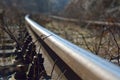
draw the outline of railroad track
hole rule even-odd
[[[27,23],[26,27],[19,27],[18,33],[17,37],[14,38],[10,36],[14,36],[3,32],[2,33],[2,34],[0,42],[0,68],[0,79],[3,80],[119,80],[120,78],[120,68],[117,66],[93,54],[75,45],[64,39],[44,28],[31,19],[30,19],[28,15],[24,17]]]
[[[2,30],[0,30],[1,33],[0,34],[1,35],[0,38],[0,80],[8,80],[8,79],[11,75],[12,73],[13,75],[15,66],[12,64],[14,64],[13,59],[14,61],[14,56],[13,58],[15,50],[15,45],[16,45],[14,41],[9,37],[9,35]]]
[[[119,74],[120,70],[120,68],[117,66],[95,55],[73,44],[68,41],[67,41],[55,34],[44,28],[31,19],[30,19],[28,15],[25,18],[27,22],[29,27],[28,28],[38,39],[42,46],[43,50],[44,51],[53,59],[61,70],[64,74],[67,79],[70,80],[88,80],[119,80],[120,76]],[[59,57],[61,61],[58,60],[58,64],[57,64],[56,59],[58,59]],[[64,70],[63,68],[64,66]],[[66,66],[68,67],[65,67]]]
[[[14,36],[14,34],[7,34],[9,33],[11,33],[11,31],[10,31],[7,33],[7,28],[5,31],[2,29],[0,30],[2,31],[1,33],[0,40],[1,38],[0,43],[0,80],[39,80],[39,78],[47,78],[47,76],[46,72],[44,68],[43,61],[44,63],[44,58],[42,58],[42,54],[38,52],[36,52],[36,46],[33,41],[31,36],[29,34],[25,27],[21,28],[19,28],[19,31],[17,27],[16,30],[18,31],[17,36]]]

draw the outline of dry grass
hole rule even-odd
[[[53,21],[45,25],[47,29],[48,29],[64,38],[77,45],[80,47],[84,48],[88,50],[97,55],[101,56],[101,57],[106,59],[116,64],[119,64],[119,49],[120,41],[119,28],[110,27],[96,26],[95,27],[91,26],[87,27],[88,28],[84,27],[80,27],[80,26],[73,23],[69,23],[56,21]],[[91,28],[92,27],[94,28]]]

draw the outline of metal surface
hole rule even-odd
[[[25,19],[31,27],[36,33],[39,37],[41,37],[44,41],[56,54],[57,55],[72,69],[75,73],[83,79],[86,80],[119,80],[120,78],[120,68],[117,66],[97,56],[77,46],[64,39],[49,31],[38,24],[34,21],[30,19],[28,15],[25,18]]]

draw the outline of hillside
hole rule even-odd
[[[96,20],[100,19],[104,19],[112,17],[115,18],[120,18],[119,16],[120,12],[120,0],[72,0],[71,2],[66,8],[63,13],[64,16],[69,17],[83,19],[92,19]]]
[[[12,7],[18,9],[22,11],[36,13],[41,12],[45,13],[43,12],[55,13],[60,11],[63,10],[63,9],[68,2],[70,0],[1,0],[0,3],[1,6],[0,7],[0,9],[3,5],[3,9],[4,8],[11,8]]]

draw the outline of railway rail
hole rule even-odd
[[[80,23],[80,22],[85,23],[91,25],[98,25],[111,26],[118,26],[119,28],[120,24],[119,22],[115,22],[111,20],[112,21],[101,21],[89,20],[85,20],[81,21],[77,19],[68,18],[57,16],[51,16],[53,15],[49,16],[49,18],[50,18],[61,21],[65,21],[69,22]]]
[[[14,35],[10,34],[2,33],[5,35],[0,36],[1,37],[0,50],[0,80],[10,80],[8,79],[17,80],[17,79],[24,80],[119,80],[120,78],[120,67],[119,67],[100,57],[96,55],[95,55],[88,51],[71,43],[50,31],[46,29],[30,18],[29,15],[26,15],[25,18],[27,24],[26,27],[21,28],[17,34],[18,34],[15,41],[14,38],[10,39],[10,37]],[[40,44],[36,43],[39,42]],[[54,77],[52,76],[57,75]],[[91,22],[89,23],[94,23],[92,22]]]
[[[54,61],[59,58],[58,63],[58,64],[56,63],[64,74],[68,80],[101,80],[119,80],[120,78],[120,68],[117,66],[95,55],[88,51],[77,46],[62,38],[50,31],[44,28],[40,25],[31,19],[30,20],[29,15],[26,15],[25,18],[26,21],[29,26],[30,27],[26,27],[32,32],[33,32],[38,39],[44,49],[53,60]],[[64,69],[61,68],[65,67],[64,68]]]

